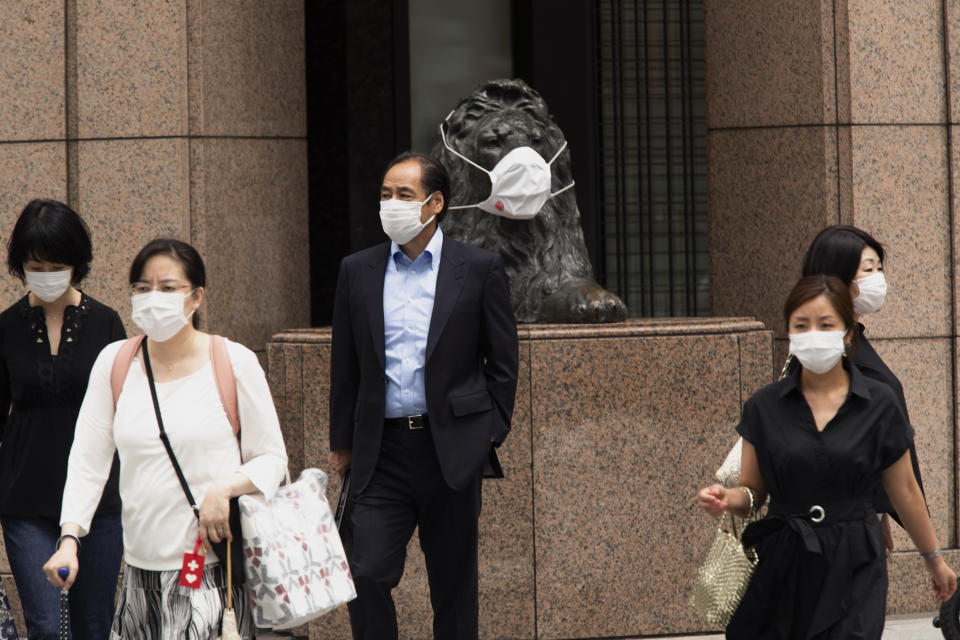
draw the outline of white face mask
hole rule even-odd
[[[493,214],[513,219],[532,219],[541,209],[548,199],[561,193],[575,185],[573,181],[558,191],[551,193],[552,176],[550,166],[567,146],[566,140],[548,163],[539,153],[529,146],[516,147],[501,158],[491,172],[456,151],[447,142],[442,122],[440,132],[444,146],[453,154],[489,175],[492,184],[490,195],[485,201],[472,205],[462,205],[447,207],[452,210],[476,207]]]
[[[422,202],[408,201],[393,199],[380,201],[380,217],[384,232],[395,242],[399,245],[404,245],[418,235],[436,216],[432,216],[425,222],[420,222],[422,208],[432,197],[432,193]]]
[[[62,296],[67,290],[71,284],[73,272],[71,268],[63,271],[43,272],[24,270],[25,280],[28,288],[36,297],[45,302],[53,302]]]
[[[131,295],[132,313],[132,321],[151,339],[156,342],[163,342],[173,337],[187,324],[194,311],[185,317],[183,310],[185,300],[193,291],[187,293],[151,291],[147,293]]]
[[[803,367],[817,374],[822,374],[831,370],[840,360],[845,350],[844,338],[846,331],[810,331],[789,334],[790,345],[789,352],[799,360]]]
[[[861,315],[872,313],[878,311],[882,306],[884,302],[887,289],[887,284],[885,278],[884,273],[878,271],[855,281],[859,289],[859,295],[853,300],[853,304],[855,312]]]

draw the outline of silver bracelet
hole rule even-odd
[[[920,553],[921,557],[926,561],[931,560],[941,555],[941,549],[936,549],[929,552],[924,553]]]
[[[79,553],[81,542],[79,537],[73,534],[63,534],[58,538],[56,546],[56,550],[59,550],[61,544],[64,538],[69,538],[73,539],[76,543],[77,548],[77,552]]]
[[[746,494],[749,499],[749,506],[747,519],[752,519],[755,514],[755,499],[754,492],[749,487],[743,486],[737,487]]]

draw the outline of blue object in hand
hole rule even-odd
[[[63,580],[65,580],[69,575],[69,568],[67,567],[60,567],[57,571],[58,576]]]

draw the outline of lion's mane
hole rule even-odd
[[[473,208],[448,212],[441,225],[444,232],[457,239],[498,253],[502,256],[510,282],[512,300],[517,322],[535,322],[541,319],[543,301],[567,282],[573,280],[593,280],[593,272],[585,246],[574,189],[569,189],[548,201],[532,220],[512,220]],[[526,144],[549,160],[563,144],[564,136],[550,114],[546,104],[538,93],[520,80],[493,80],[485,83],[459,103],[445,123],[447,141],[456,150],[489,170],[512,148]],[[479,203],[490,195],[489,176],[447,151],[438,134],[432,154],[448,171],[451,181],[450,206]],[[551,166],[553,191],[557,191],[572,181],[570,152],[566,148]]]

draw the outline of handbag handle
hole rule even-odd
[[[146,372],[159,430],[160,438],[171,461],[182,489],[199,524],[200,518],[199,510],[182,471],[173,451],[163,425],[162,418],[147,346],[147,340],[143,340],[141,344]]]

